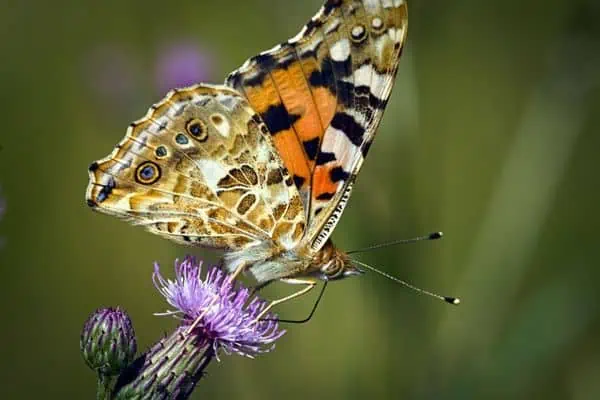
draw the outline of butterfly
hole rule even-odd
[[[304,286],[294,294],[272,302],[271,306],[306,293],[321,280],[330,281],[361,273],[345,252],[335,246],[330,237],[350,197],[354,182],[372,143],[390,96],[407,32],[407,6],[403,0],[327,0],[315,16],[291,39],[251,58],[227,77],[224,85],[202,84],[170,91],[164,99],[150,108],[146,116],[130,125],[125,137],[108,157],[93,163],[89,168],[90,181],[86,192],[87,204],[97,211],[115,216],[144,227],[151,232],[183,244],[224,250],[223,266],[233,277],[243,272],[250,275],[260,284],[280,281]]]

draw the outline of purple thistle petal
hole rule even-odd
[[[201,263],[194,258],[188,256],[181,262],[175,260],[175,280],[166,279],[160,274],[159,265],[155,264],[153,281],[157,289],[174,309],[162,314],[178,316],[182,321],[182,326],[191,327],[197,318],[201,317],[200,322],[194,328],[194,332],[212,342],[216,355],[220,348],[227,354],[234,353],[250,357],[269,351],[274,347],[274,342],[285,333],[273,319],[274,314],[267,314],[267,320],[257,321],[257,318],[267,305],[265,301],[255,296],[251,298],[251,291],[245,287],[236,288],[223,271],[215,267],[209,269],[204,279],[201,278]]]

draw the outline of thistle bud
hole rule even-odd
[[[117,375],[133,361],[137,350],[136,338],[131,321],[127,314],[118,308],[104,308],[96,311],[90,316],[84,325],[80,341],[80,347],[84,360],[90,368],[107,377]]]

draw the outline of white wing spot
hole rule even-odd
[[[329,126],[326,131],[322,145],[321,150],[327,152],[335,154],[336,159],[340,165],[351,165],[353,161],[358,157],[360,157],[360,149],[352,143],[344,132],[333,127]]]
[[[402,38],[403,34],[403,30],[402,29],[390,28],[388,31],[389,37],[395,42],[400,42]]]
[[[361,37],[364,33],[365,29],[362,25],[357,25],[353,27],[351,33],[353,37],[353,38],[357,39]]]
[[[219,162],[211,160],[205,159],[199,160],[194,160],[198,168],[202,173],[206,182],[207,186],[213,190],[216,188],[219,181],[228,174],[227,172]]]
[[[341,22],[340,19],[336,18],[326,27],[325,32],[326,35],[330,34],[330,33],[335,31],[339,26]]]
[[[221,114],[215,113],[217,114],[212,114],[210,117],[211,121],[219,133],[224,137],[229,137],[230,133],[230,125],[226,118]]]
[[[370,89],[372,94],[379,98],[378,94],[382,92],[386,85],[387,84],[388,76],[384,74],[380,74],[369,64],[365,64],[358,69],[353,73],[354,83],[357,86],[368,86]]]
[[[372,27],[377,30],[381,29],[383,25],[383,22],[381,18],[379,17],[374,17],[372,21]]]
[[[307,31],[307,29],[305,25],[300,32],[295,36],[288,41],[291,45],[292,44],[299,42],[305,35]]]
[[[319,46],[322,42],[322,40],[318,40],[317,38],[313,38],[304,45],[298,49],[299,51],[299,55],[303,56],[304,55],[311,52],[315,52]]]
[[[380,9],[380,5],[379,0],[365,0],[364,2],[364,6],[367,12],[367,13],[371,14],[378,13]]]
[[[340,62],[345,61],[349,57],[350,53],[350,44],[348,39],[342,39],[338,41],[332,46],[331,45],[330,53],[333,60]]]

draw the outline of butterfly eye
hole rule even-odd
[[[135,176],[137,181],[142,184],[149,185],[155,183],[161,177],[160,167],[156,164],[150,161],[146,161],[138,166]]]
[[[199,141],[202,142],[206,141],[208,137],[208,133],[206,125],[203,121],[197,118],[193,118],[186,123],[186,131],[193,137]]]
[[[329,280],[334,280],[339,279],[343,277],[343,273],[344,267],[342,263],[337,262],[337,260],[331,260],[321,268],[321,271],[325,277]]]
[[[364,25],[357,25],[352,28],[351,33],[352,42],[359,43],[365,40],[367,36],[367,31]]]

